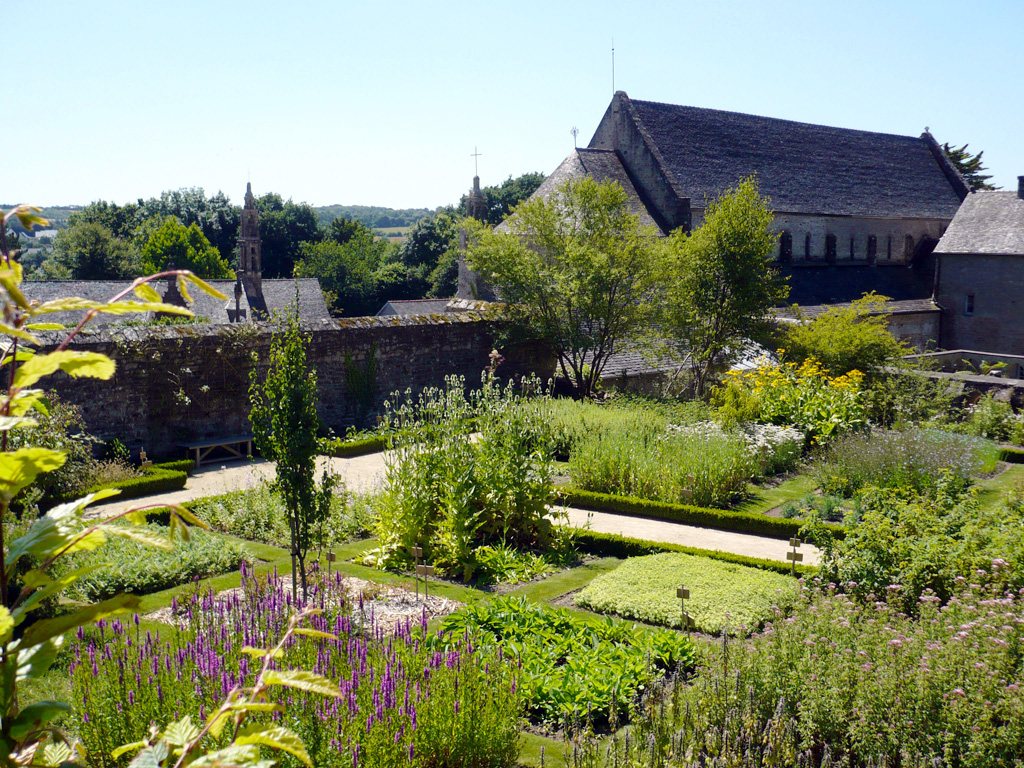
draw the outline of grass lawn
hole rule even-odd
[[[991,479],[983,479],[977,483],[978,492],[977,499],[980,507],[984,509],[990,509],[1002,503],[1005,494],[1016,485],[1024,483],[1024,465],[1018,464],[1011,464],[1008,469]]]
[[[737,511],[762,514],[789,501],[800,500],[816,490],[818,484],[807,471],[795,475],[772,487],[766,488],[752,484],[748,486],[748,497],[730,508]]]

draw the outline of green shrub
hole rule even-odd
[[[927,493],[917,493],[907,488],[868,488],[861,493],[858,519],[847,527],[847,534],[843,542],[830,542],[827,536],[814,536],[822,550],[821,578],[844,586],[845,591],[867,600],[885,595],[911,613],[918,609],[918,599],[927,589],[944,601],[954,593],[957,580],[986,581],[1013,590],[1024,587],[1024,505],[1018,493],[1010,493],[1002,505],[983,508],[952,474],[947,471]]]
[[[239,545],[221,536],[201,530],[191,531],[190,541],[176,541],[173,550],[156,549],[148,544],[128,538],[113,538],[99,551],[80,552],[61,559],[60,573],[66,573],[78,568],[99,565],[98,569],[80,578],[68,592],[71,597],[90,602],[106,599],[121,592],[146,594],[237,569],[246,556]],[[166,535],[167,531],[162,526],[150,525],[132,528],[134,532],[149,530]]]
[[[319,440],[319,452],[323,455],[346,458],[382,451],[387,447],[387,437],[378,435],[351,440],[345,438],[323,439]]]
[[[902,487],[921,492],[933,487],[945,472],[964,487],[980,475],[994,470],[1000,452],[996,445],[984,439],[931,429],[906,429],[896,431],[877,430],[867,434],[851,435],[835,442],[814,469],[815,477],[824,493],[849,497],[862,487],[873,486],[894,488]]]
[[[627,515],[669,520],[685,524],[760,535],[774,538],[787,539],[798,535],[801,527],[799,522],[765,515],[652,501],[630,497],[595,493],[571,489],[560,489],[559,502],[570,506]],[[842,536],[841,528],[831,528],[832,535]]]
[[[695,655],[693,646],[687,638],[676,633],[640,631],[620,621],[588,622],[569,611],[530,603],[521,597],[505,597],[483,604],[466,607],[442,620],[441,632],[447,634],[447,644],[470,633],[482,648],[501,648],[505,654],[518,657],[520,669],[520,687],[528,712],[534,720],[574,725],[585,724],[588,719],[598,726],[625,715],[634,696],[664,671],[692,666]]]
[[[367,560],[386,568],[405,568],[411,563],[409,551],[412,546],[423,546],[425,558],[444,573],[469,582],[478,568],[477,550],[486,545],[506,544],[520,550],[547,551],[560,548],[547,510],[554,497],[550,428],[534,409],[524,408],[510,386],[502,390],[488,375],[481,390],[466,394],[464,380],[450,377],[444,390],[428,389],[420,395],[418,402],[390,409],[388,416],[392,449],[385,457],[387,467],[375,531],[382,547]],[[475,417],[479,434],[473,437],[465,427]]]
[[[880,600],[866,606],[813,583],[799,600],[792,616],[743,643],[723,643],[705,656],[706,664],[688,684],[652,691],[634,719],[628,743],[622,738],[613,744],[605,766],[657,766],[678,768],[699,764],[688,756],[709,756],[706,765],[755,766],[957,766],[967,768],[1019,765],[1024,749],[1024,686],[1020,682],[1020,649],[1024,641],[1024,601],[1020,595],[1004,595],[997,589],[961,586],[954,601],[943,607],[934,596],[924,596],[918,621]]]
[[[671,627],[681,627],[681,605],[675,590],[682,585],[691,591],[686,608],[699,631],[715,633],[726,631],[735,634],[754,628],[769,617],[773,606],[783,607],[792,601],[797,586],[792,578],[758,569],[677,553],[662,553],[628,559],[615,570],[597,577],[575,597],[576,604],[594,611]]]
[[[1010,463],[1024,463],[1024,450],[1016,449],[1001,449],[999,455],[999,460]]]
[[[966,434],[1019,445],[1024,443],[1024,417],[1015,413],[1010,403],[999,401],[990,393],[986,393],[979,401],[966,410],[966,418],[955,429]]]

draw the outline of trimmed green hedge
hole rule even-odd
[[[581,552],[597,556],[627,558],[665,552],[677,552],[766,570],[788,575],[792,573],[792,565],[787,562],[746,556],[720,551],[697,548],[671,543],[640,539],[614,534],[589,531],[580,531],[575,534],[575,542]],[[816,573],[816,567],[797,564],[797,575]]]
[[[89,494],[105,488],[120,489],[119,499],[127,499],[179,490],[184,488],[193,465],[192,460],[180,460],[141,469],[145,476],[112,483],[94,486],[86,490]]]
[[[785,540],[797,536],[804,522],[791,519],[770,517],[765,515],[660,502],[637,498],[563,488],[558,491],[559,502],[570,506],[631,516],[661,519],[696,526],[758,535]],[[845,532],[841,526],[829,525],[828,527],[836,538],[844,538]]]
[[[387,441],[384,436],[372,436],[366,438],[351,440],[336,439],[332,440],[323,439],[319,441],[319,447],[322,455],[346,458],[378,452],[385,449]]]
[[[1010,463],[1024,464],[1024,449],[1010,448],[1005,448],[1000,451],[999,460]]]

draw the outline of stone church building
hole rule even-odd
[[[703,108],[634,100],[621,90],[614,95],[587,147],[574,150],[534,193],[546,197],[567,179],[585,176],[619,182],[628,193],[634,213],[663,236],[676,228],[693,229],[701,224],[707,202],[755,173],[762,193],[770,199],[779,238],[775,259],[780,270],[789,276],[790,302],[815,310],[824,305],[849,302],[872,290],[895,299],[890,308],[899,319],[900,332],[918,347],[937,339],[939,309],[932,301],[934,274],[933,251],[970,189],[929,132],[913,137],[831,127]]]

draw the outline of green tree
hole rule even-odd
[[[261,381],[254,366],[249,391],[251,407],[250,416],[255,443],[264,457],[276,463],[276,477],[272,485],[280,494],[285,506],[291,536],[292,582],[293,599],[296,595],[297,582],[301,579],[304,600],[307,593],[306,558],[314,540],[314,534],[326,517],[330,502],[331,483],[326,475],[319,492],[314,481],[319,421],[316,410],[317,394],[317,372],[307,364],[306,348],[310,338],[302,330],[295,308],[281,320],[282,327],[272,340],[268,369],[265,379]]]
[[[364,225],[360,222],[355,220],[343,217],[339,217],[331,221],[326,230],[326,238],[340,245],[344,245],[354,238],[361,236],[365,233],[372,237],[372,232]]]
[[[486,223],[495,226],[500,223],[507,217],[514,207],[531,196],[545,179],[545,175],[541,173],[527,173],[515,178],[511,176],[499,185],[483,187],[481,191],[486,205]],[[466,216],[466,203],[469,195],[463,195],[456,212],[461,216]]]
[[[410,228],[397,250],[396,261],[405,268],[407,286],[405,292],[408,298],[423,298],[430,294],[439,298],[454,296],[457,281],[457,265],[454,274],[455,280],[451,280],[451,264],[457,263],[458,232],[462,223],[460,218],[448,211],[441,211],[431,216],[421,219]],[[436,271],[444,262],[441,272]]]
[[[294,270],[294,262],[299,256],[300,245],[304,242],[318,242],[323,239],[323,233],[319,226],[315,211],[306,203],[294,204],[291,200],[285,201],[277,194],[271,193],[259,197],[256,204],[259,211],[259,226],[262,245],[263,276],[269,278],[292,278]]]
[[[159,198],[152,198],[146,202],[139,201],[139,215],[141,220],[152,219],[162,222],[168,216],[174,216],[186,226],[196,224],[210,243],[216,247],[225,262],[231,263],[236,244],[241,217],[241,209],[231,203],[228,197],[221,191],[207,198],[202,188],[185,188],[177,190],[163,192]]]
[[[319,242],[307,242],[300,245],[299,258],[295,263],[294,272],[295,277],[318,277],[330,310],[334,313],[349,316],[362,316],[374,314],[382,304],[376,273],[385,259],[390,247],[386,241],[375,241],[372,233],[363,226],[357,234],[342,245],[332,239]]]
[[[640,335],[654,310],[655,290],[664,277],[661,245],[652,229],[641,226],[638,217],[631,213],[626,193],[619,184],[586,178],[564,182],[548,199],[533,198],[521,204],[507,221],[510,231],[504,234],[467,220],[473,236],[468,255],[470,265],[497,289],[515,326],[545,344],[556,357],[563,377],[583,397],[593,393],[609,356],[623,344]]]
[[[798,322],[782,326],[780,335],[786,358],[798,362],[813,358],[823,365],[832,376],[839,376],[856,369],[870,378],[884,365],[900,358],[910,351],[906,344],[895,338],[888,329],[888,315],[885,311],[885,305],[889,298],[870,293],[848,305],[832,307],[810,321],[800,322],[804,319],[798,315]]]
[[[943,145],[943,150],[947,156],[967,182],[972,191],[983,190],[993,190],[999,188],[987,182],[992,177],[982,172],[988,169],[982,165],[983,150],[974,155],[967,151],[968,143],[959,148],[952,147],[948,142]]]
[[[86,206],[81,210],[71,214],[68,220],[69,226],[73,227],[78,224],[92,223],[101,225],[110,231],[113,236],[128,241],[144,217],[141,207],[137,204],[131,203],[121,206],[101,200],[97,200]]]
[[[56,235],[52,256],[43,265],[44,277],[84,280],[110,280],[137,276],[146,272],[144,265],[129,243],[113,235],[107,227],[99,223],[78,221]]]
[[[691,234],[676,229],[668,239],[668,271],[663,300],[659,302],[658,333],[665,341],[655,345],[655,349],[689,369],[697,396],[703,396],[713,365],[740,350],[747,340],[767,333],[771,326],[771,309],[783,303],[788,295],[788,286],[769,262],[778,236],[771,232],[773,217],[768,200],[760,196],[756,180],[749,177],[706,206],[703,224]]]
[[[172,216],[168,216],[151,234],[142,249],[142,257],[159,270],[169,268],[188,269],[201,277],[209,279],[221,279],[233,277],[233,273],[227,261],[222,258],[218,250],[213,247],[195,223],[187,227]]]

